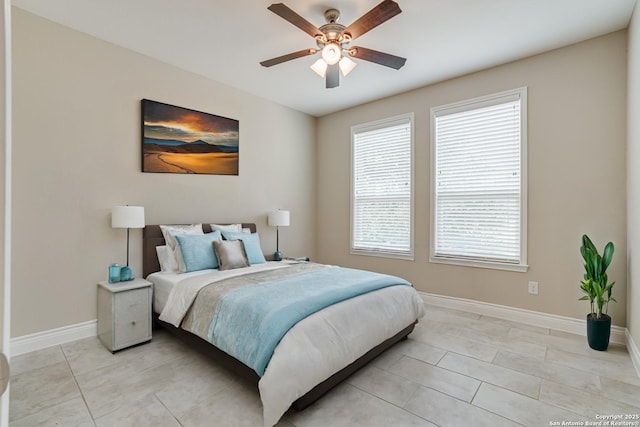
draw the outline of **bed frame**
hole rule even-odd
[[[293,408],[299,411],[307,407],[370,361],[399,341],[404,340],[413,330],[417,322],[409,325],[395,335],[370,350],[362,356],[315,387],[292,404]],[[220,350],[205,340],[193,334],[158,319],[158,315],[154,310],[153,317],[155,323],[161,326],[191,346],[213,358],[218,363],[256,386],[260,378],[255,371],[233,357]],[[156,246],[163,246],[165,242],[159,225],[147,225],[143,230],[143,277],[160,270],[156,252]],[[242,228],[249,228],[252,232],[256,232],[256,225],[252,223],[243,223]],[[206,233],[211,231],[209,224],[203,223],[203,231]]]

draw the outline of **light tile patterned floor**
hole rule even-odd
[[[426,315],[409,339],[396,345],[303,412],[288,412],[278,426],[515,426],[547,426],[564,421],[597,421],[600,415],[640,415],[640,382],[625,347],[612,345],[606,353],[590,350],[582,337],[469,313],[428,306]],[[159,329],[151,343],[111,354],[94,337],[16,357],[12,362],[10,419],[12,426],[56,425],[71,426],[262,426],[261,404],[257,390]]]

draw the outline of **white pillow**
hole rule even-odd
[[[166,245],[162,246],[157,246],[156,250],[160,267],[162,272],[174,272],[178,271],[178,267],[173,251]]]
[[[173,253],[178,272],[186,272],[186,267],[180,250],[180,246],[174,236],[181,234],[204,234],[202,227],[202,224],[194,224],[190,225],[160,225],[160,227],[167,245]]]
[[[242,230],[242,224],[232,224],[226,225],[210,224],[212,231],[228,231],[241,232]]]
[[[177,240],[173,236],[177,234],[203,234],[202,224],[193,224],[191,225],[160,225],[161,230],[166,243],[173,251],[178,244]]]

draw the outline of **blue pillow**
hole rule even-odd
[[[259,237],[258,233],[251,233],[237,232],[222,230],[222,236],[227,240],[242,240],[244,245],[247,256],[250,264],[255,264],[266,263],[266,260],[261,249]]]
[[[174,236],[178,242],[184,263],[186,268],[185,272],[189,272],[207,269],[213,269],[218,268],[218,261],[215,255],[212,243],[214,241],[221,241],[222,237],[219,231],[198,235],[183,234]]]

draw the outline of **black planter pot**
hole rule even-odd
[[[589,347],[595,350],[602,351],[606,351],[609,343],[611,324],[611,317],[607,315],[603,314],[601,318],[597,318],[590,313],[587,316],[587,335]]]

